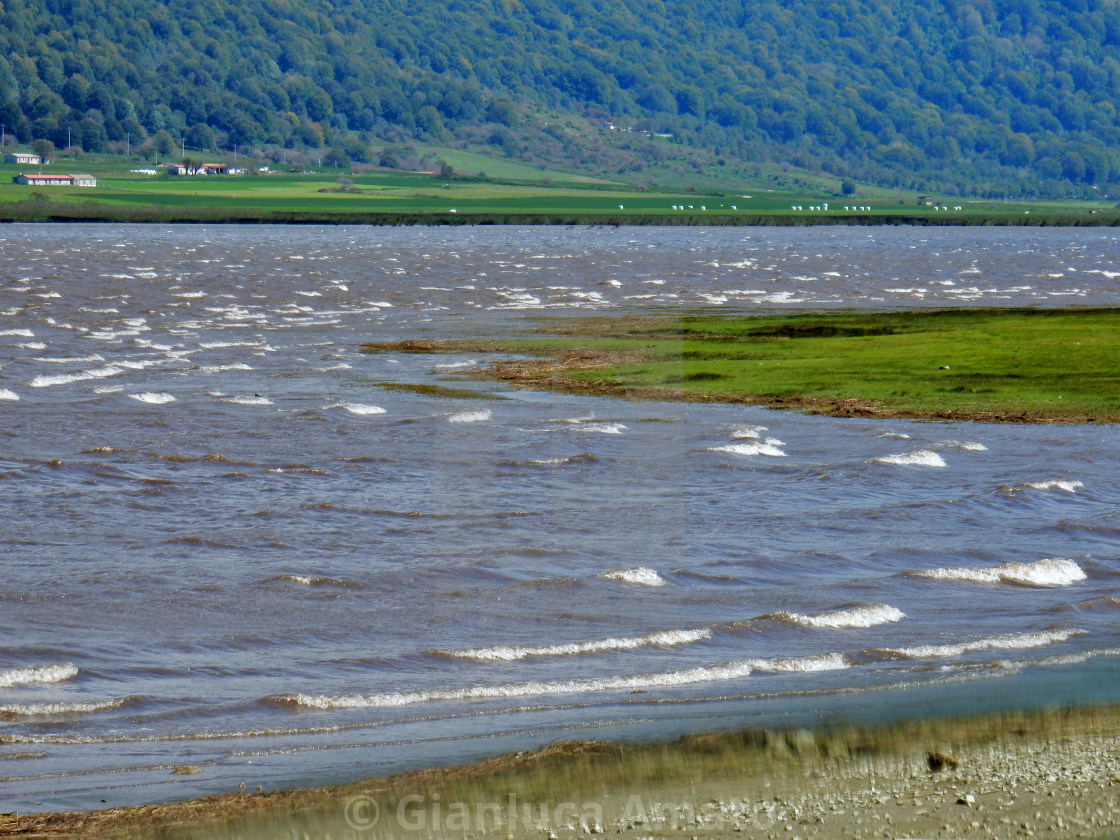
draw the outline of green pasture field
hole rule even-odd
[[[79,172],[97,176],[96,188],[34,187],[10,183],[18,172],[37,168],[0,164],[0,220],[210,221],[410,223],[709,224],[1062,224],[1085,225],[1120,224],[1120,212],[1106,202],[993,202],[935,197],[946,209],[918,206],[916,194],[867,189],[865,198],[781,192],[729,184],[725,191],[670,190],[652,187],[641,189],[447,149],[433,150],[460,172],[485,172],[485,179],[466,174],[444,179],[435,174],[380,171],[357,173],[326,169],[301,173],[277,167],[270,173],[223,176],[177,176],[136,174],[128,170],[154,167],[151,163],[107,155],[58,160],[41,170],[56,173]]]
[[[898,312],[760,315],[702,315],[599,318],[540,322],[531,336],[500,340],[368,345],[367,351],[456,352],[514,354],[536,358],[498,361],[477,375],[521,385],[632,398],[750,403],[841,416],[872,416],[1000,422],[1120,422],[1120,309],[970,309]]]

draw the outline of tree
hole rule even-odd
[[[39,156],[42,163],[50,163],[54,156],[56,148],[54,144],[50,139],[34,139],[30,144],[32,151]]]
[[[191,148],[201,150],[208,150],[214,148],[214,137],[213,132],[206,124],[200,123],[196,123],[187,130],[184,137],[184,143]]]
[[[153,147],[159,157],[166,157],[172,153],[176,146],[175,140],[168,131],[161,129],[152,137]]]
[[[856,184],[850,179],[844,179],[841,184],[841,194],[844,196],[851,196],[855,194],[856,190]]]

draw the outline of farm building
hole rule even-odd
[[[5,156],[5,163],[27,165],[40,165],[42,161],[39,155],[31,153],[12,152]]]
[[[15,184],[37,186],[65,186],[96,187],[96,178],[90,175],[82,174],[21,174],[13,177],[12,182]]]

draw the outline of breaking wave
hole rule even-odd
[[[878,457],[872,460],[885,464],[905,466],[917,466],[941,468],[948,466],[943,458],[937,453],[931,450],[920,450],[914,452]]]
[[[707,451],[722,452],[745,456],[756,456],[760,455],[774,457],[786,457],[786,453],[779,448],[783,442],[773,438],[769,438],[764,441],[732,444],[716,447],[710,447]]]
[[[471,412],[464,412],[452,415],[448,417],[448,421],[454,423],[464,423],[483,422],[490,419],[492,415],[491,410],[480,410]]]
[[[1010,634],[960,643],[941,645],[922,645],[909,647],[876,649],[879,653],[907,658],[951,657],[965,653],[992,650],[1009,650],[1039,647],[1065,641],[1074,636],[1085,634],[1085,630],[1071,629]]]
[[[910,572],[907,576],[949,581],[965,581],[987,583],[1010,583],[1028,586],[1046,587],[1053,586],[1067,586],[1086,579],[1086,575],[1079,565],[1070,559],[1049,558],[1031,563],[1010,562],[991,567],[971,568],[942,568]]]
[[[604,572],[599,576],[605,579],[614,580],[626,583],[655,587],[665,586],[667,581],[655,570],[644,567],[635,567],[630,569],[620,570],[613,570]]]
[[[1074,493],[1085,485],[1080,481],[1073,480],[1045,480],[1047,481],[1029,482],[1019,485],[1022,487],[1046,491],[1051,490],[1058,490],[1069,493]]]
[[[809,615],[781,612],[768,617],[805,627],[824,629],[866,628],[900,621],[907,616],[899,610],[886,604],[874,604]]]
[[[117,708],[128,702],[133,698],[114,698],[109,700],[71,703],[37,703],[0,705],[0,717],[51,716],[70,714],[88,713]]]
[[[50,683],[68,680],[77,675],[78,669],[71,663],[66,662],[57,664],[34,666],[23,668],[0,670],[0,688],[4,688],[27,683]]]
[[[345,402],[331,405],[330,408],[341,408],[354,415],[361,416],[365,416],[385,414],[386,410],[381,407],[373,405],[356,403]]]
[[[795,672],[802,673],[850,668],[851,664],[841,653],[829,653],[815,656],[771,659],[742,660],[719,665],[705,666],[669,672],[564,681],[547,681],[367,695],[313,696],[302,694],[285,694],[268,699],[319,709],[397,707],[437,701],[504,699],[546,695],[552,696],[605,691],[639,691],[707,682],[728,681],[744,678],[755,672]]]
[[[167,393],[145,392],[144,393],[130,394],[129,397],[134,400],[148,404],[164,404],[174,402],[176,398],[172,395]]]
[[[454,651],[436,651],[442,655],[480,661],[514,661],[531,657],[563,656],[636,649],[640,647],[685,645],[711,638],[712,632],[707,628],[693,630],[673,630],[657,632],[641,636],[613,638],[535,647],[501,646]]]

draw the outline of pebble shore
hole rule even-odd
[[[710,734],[659,745],[630,746],[576,741],[460,767],[421,771],[329,789],[256,793],[242,784],[242,791],[179,803],[79,814],[0,815],[0,836],[19,838],[156,838],[175,840],[563,840],[600,835],[629,840],[818,840],[896,840],[1120,838],[1120,709],[1094,709],[1005,715],[952,721],[914,721],[889,727]]]

